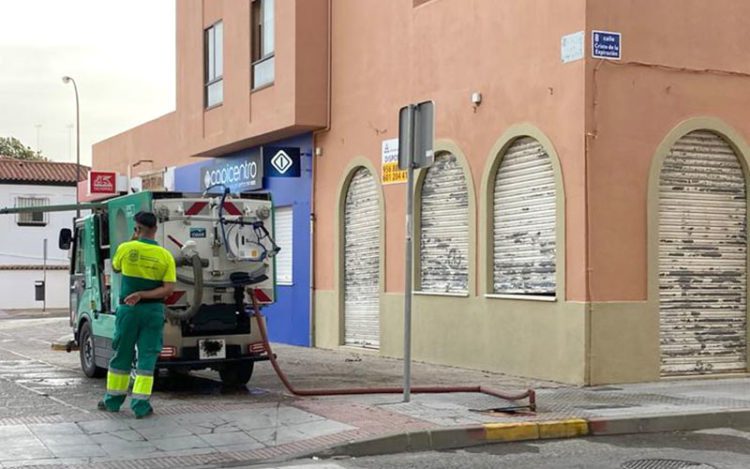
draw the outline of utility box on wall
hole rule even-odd
[[[45,282],[43,281],[35,281],[35,300],[38,301],[45,301]]]

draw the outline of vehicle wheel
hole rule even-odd
[[[90,324],[87,320],[82,326],[79,335],[79,348],[81,368],[86,376],[90,378],[100,378],[106,376],[106,369],[96,366],[95,359],[95,354],[94,339]]]
[[[224,385],[230,387],[237,387],[246,385],[252,376],[254,366],[254,362],[248,362],[250,363],[233,364],[229,364],[220,370],[219,371],[220,376]]]

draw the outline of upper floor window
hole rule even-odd
[[[219,22],[205,30],[204,47],[205,91],[204,95],[205,105],[208,108],[221,104],[223,101],[223,23]]]
[[[274,21],[274,0],[252,0],[251,17],[251,25],[252,31],[251,35],[252,87],[254,89],[273,83],[274,79],[274,53],[275,47],[274,36],[275,32]]]
[[[17,217],[17,225],[22,226],[43,226],[47,225],[47,212],[29,212],[19,213]],[[41,207],[49,206],[49,199],[37,197],[16,197],[16,208]]]

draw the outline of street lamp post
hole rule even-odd
[[[65,84],[72,82],[74,88],[76,103],[76,176],[76,218],[80,218],[80,210],[79,205],[80,201],[79,196],[80,168],[80,123],[79,118],[80,114],[79,109],[79,97],[76,82],[72,77],[66,76],[62,77],[62,79]]]

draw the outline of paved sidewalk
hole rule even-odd
[[[583,389],[562,387],[539,390],[539,412],[507,414],[491,410],[513,404],[488,396],[464,393],[414,395],[411,403],[403,403],[400,396],[379,395],[296,399],[287,397],[277,402],[165,406],[153,419],[135,420],[126,412],[116,415],[93,412],[87,415],[36,418],[36,423],[10,423],[7,418],[0,421],[0,438],[7,438],[12,444],[0,449],[2,468],[19,466],[128,468],[161,467],[219,467],[235,465],[241,462],[254,463],[280,461],[305,455],[318,454],[323,457],[338,454],[361,456],[409,450],[454,448],[498,440],[539,439],[539,433],[531,435],[526,431],[530,422],[600,422],[602,434],[717,427],[750,422],[750,379],[742,379],[659,383]],[[476,435],[477,428],[495,429],[494,438]],[[606,425],[619,422],[619,426],[607,432]],[[554,433],[553,437],[578,435]]]
[[[77,367],[77,355],[39,347],[60,336],[66,320],[43,319],[8,322],[0,327],[0,437],[7,443],[0,446],[0,467],[40,467],[151,468],[221,467],[260,463],[272,466],[303,455],[359,455],[468,446],[499,440],[519,440],[603,434],[696,429],[750,424],[750,378],[672,381],[647,384],[579,388],[485,372],[414,363],[414,385],[485,385],[499,390],[518,391],[531,386],[537,390],[538,413],[501,411],[515,404],[482,394],[414,394],[410,403],[403,403],[400,395],[377,395],[299,398],[286,394],[268,363],[259,363],[247,390],[223,391],[213,372],[201,372],[177,382],[162,382],[154,396],[155,417],[136,421],[128,410],[115,415],[95,411],[95,399],[103,390],[103,380],[85,380]],[[400,386],[403,362],[347,348],[332,351],[276,345],[275,350],[293,383],[300,388],[325,387]]]

